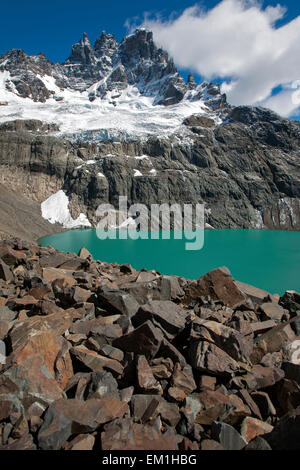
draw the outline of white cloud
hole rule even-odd
[[[284,17],[286,10],[279,4],[275,7],[268,6],[265,10],[256,0],[222,0],[216,7],[207,11],[196,5],[187,9],[178,17],[165,21],[159,18],[153,19],[145,18],[143,25],[153,31],[156,42],[168,51],[179,68],[184,68],[193,70],[207,79],[221,77],[224,81],[222,89],[227,93],[229,102],[233,104],[258,104],[270,107],[283,115],[292,115],[300,111],[300,16],[280,27],[276,27],[276,22]],[[272,96],[272,90],[280,85],[283,89],[278,95]]]

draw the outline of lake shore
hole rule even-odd
[[[158,239],[152,239],[154,232],[143,233],[148,239],[128,240],[113,239],[99,240],[95,229],[85,229],[67,231],[61,234],[53,235],[39,240],[44,246],[51,245],[60,250],[66,252],[70,251],[77,252],[84,246],[91,252],[95,259],[99,259],[106,262],[129,263],[137,269],[154,269],[166,275],[177,275],[194,279],[198,278],[206,272],[223,265],[227,266],[236,278],[242,281],[256,286],[274,293],[283,294],[285,289],[291,289],[300,290],[299,278],[300,254],[299,250],[300,240],[300,232],[262,230],[236,229],[219,229],[200,232],[198,238],[187,239],[183,232],[181,239],[175,240],[173,231],[169,239],[162,239],[162,232],[156,233]],[[197,246],[195,240],[199,243],[198,249],[194,250]]]

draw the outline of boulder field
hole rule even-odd
[[[129,265],[110,264],[95,260],[85,248],[78,254],[60,252],[16,239],[0,242],[0,450],[7,450],[217,450],[300,450],[300,294],[290,290],[281,297],[234,280],[229,271],[223,267],[213,270],[197,280],[162,275],[155,271],[138,271]]]

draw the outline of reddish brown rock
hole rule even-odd
[[[75,346],[80,344],[87,339],[85,334],[69,334],[67,335],[66,336],[66,340],[67,338],[68,342]]]
[[[147,321],[137,328],[132,332],[117,339],[113,341],[113,346],[118,348],[124,351],[133,352],[137,354],[145,355],[147,359],[155,356],[159,349],[162,341],[163,335],[160,329],[154,327],[150,321]]]
[[[69,328],[69,332],[72,334],[82,334],[88,336],[91,331],[94,327],[102,326],[104,323],[102,317],[98,317],[90,320],[76,322]]]
[[[74,311],[63,311],[52,314],[45,317],[36,316],[29,318],[24,321],[19,321],[14,327],[9,334],[9,338],[11,347],[14,350],[26,344],[30,336],[37,332],[53,330],[53,334],[61,335],[71,326],[74,315]]]
[[[92,434],[87,435],[83,434],[80,434],[73,439],[69,442],[67,444],[64,448],[65,450],[82,451],[92,451],[95,444],[95,438]]]
[[[81,271],[87,265],[86,260],[83,259],[79,257],[74,257],[67,260],[58,266],[60,269],[72,271]]]
[[[25,255],[23,251],[19,251],[15,250],[9,246],[5,245],[0,247],[0,257],[3,261],[5,263],[10,266],[14,266],[17,263],[25,258]]]
[[[121,350],[114,347],[108,344],[104,344],[106,345],[101,346],[99,350],[99,353],[112,359],[114,359],[120,362],[122,362],[124,358],[124,354]]]
[[[111,312],[111,313],[125,315],[131,317],[135,315],[139,308],[139,304],[135,298],[130,294],[124,291],[120,290],[110,289],[104,286],[98,290],[97,294],[98,302],[99,306]]]
[[[229,406],[230,410],[228,412],[228,416],[224,418],[224,422],[232,425],[233,426],[237,426],[242,421],[244,417],[251,415],[251,411],[249,407],[244,403],[244,401],[235,394],[232,394],[228,395],[229,402]]]
[[[69,259],[70,259],[69,255],[68,255],[64,253],[60,253],[56,251],[48,252],[50,251],[46,250],[45,251],[41,253],[40,259],[39,261],[41,266],[44,267],[52,267],[56,268]]]
[[[71,348],[70,352],[73,358],[74,358],[82,364],[88,369],[92,371],[99,371],[103,369],[109,370],[117,375],[121,375],[123,371],[123,366],[117,361],[104,356],[99,355],[94,351],[92,351],[83,346],[77,346],[72,348]]]
[[[256,364],[260,362],[263,357],[268,353],[278,352],[285,347],[291,342],[295,339],[295,335],[289,323],[285,324],[282,324],[275,327],[263,334],[257,337],[254,346],[253,352],[251,356],[251,361]]]
[[[273,328],[276,326],[276,322],[273,320],[265,320],[267,321],[253,322],[249,324],[251,325],[249,325],[251,329],[256,335],[264,333]]]
[[[105,344],[110,344],[114,342],[114,341],[122,336],[122,331],[121,327],[117,324],[107,324],[103,323],[105,324],[98,324],[97,326],[93,326],[90,333],[93,338],[97,341],[100,347],[101,347]]]
[[[115,419],[123,417],[127,410],[127,404],[119,401],[114,398],[103,398],[101,399],[93,399],[85,401],[74,399],[66,400],[64,399],[58,400],[51,404],[46,413],[44,419],[44,423],[39,432],[38,437],[39,447],[44,450],[59,450],[62,446],[72,434],[80,434],[94,431],[102,424],[106,423]]]
[[[269,387],[273,385],[277,382],[284,378],[284,370],[273,367],[263,367],[259,365],[255,365],[252,369],[250,373],[254,375],[257,385],[256,386],[257,389]]]
[[[13,401],[12,401],[8,399],[1,399],[0,397],[0,422],[8,420],[10,416],[14,411],[14,406]],[[5,390],[3,387],[3,381],[0,381],[0,390]]]
[[[12,323],[13,326],[13,320],[15,320],[18,315],[18,313],[11,310],[8,307],[4,306],[0,306],[0,319],[9,323]]]
[[[269,387],[273,385],[284,378],[284,370],[274,367],[264,367],[261,365],[255,365],[250,372],[245,375],[239,377],[235,377],[231,382],[233,386],[239,389],[245,388],[250,391],[258,390],[264,388]]]
[[[191,426],[195,423],[202,425],[211,425],[215,420],[219,419],[221,420],[227,416],[229,407],[230,400],[224,395],[218,392],[206,391],[199,394],[195,394],[188,397],[186,397],[185,404],[184,413],[188,420]]]
[[[184,401],[186,397],[186,393],[180,388],[174,387],[169,387],[168,392],[168,397],[173,401],[179,402],[179,403]]]
[[[145,411],[141,418],[141,424],[143,424],[149,421],[154,419],[154,416],[156,416],[158,412],[158,410],[157,412],[160,403],[158,399],[157,398],[153,398],[148,406]]]
[[[259,449],[278,448],[297,447],[298,416],[296,411],[272,430],[268,423],[277,424],[280,417],[300,406],[300,362],[299,358],[300,310],[300,296],[296,293],[287,293],[280,298],[234,281],[226,269],[214,270],[196,281],[167,277],[155,272],[136,271],[129,267],[93,261],[88,253],[82,253],[82,258],[14,240],[8,244],[11,267],[0,263],[0,341],[4,339],[8,356],[0,368],[0,429],[1,449],[59,449],[68,450],[131,449],[178,449],[192,452],[198,449]],[[2,280],[4,265],[9,281]]]
[[[8,444],[3,446],[0,446],[0,450],[15,451],[22,450],[20,451],[29,450],[36,450],[36,445],[34,444],[33,437],[28,433],[23,435],[20,439],[14,440]]]
[[[14,350],[11,360],[18,365],[22,364],[23,361],[32,356],[38,355],[42,357],[47,370],[63,389],[68,381],[74,375],[71,359],[69,353],[69,347],[67,341],[62,337],[54,335],[52,331],[48,330],[49,331],[43,331],[29,337],[27,342],[24,346]]]
[[[66,287],[61,287],[59,284],[60,280],[53,283],[53,289],[56,299],[58,299],[62,307],[66,308],[79,305],[89,301],[91,296],[91,292],[89,290],[83,289],[78,286]]]
[[[180,420],[180,413],[177,404],[168,402],[162,397],[158,395],[142,394],[135,394],[131,400],[132,414],[134,421],[139,422],[145,418],[149,412],[149,406],[151,413],[151,417],[154,418],[160,415],[162,420],[167,424],[171,426],[176,426]],[[155,402],[155,406],[151,407]],[[156,402],[159,404],[156,407]]]
[[[165,338],[163,338],[160,345],[159,354],[161,357],[172,360],[174,364],[179,363],[181,367],[185,367],[187,363],[185,357],[179,352],[177,348],[173,345]]]
[[[151,365],[151,369],[153,374],[155,378],[159,380],[164,379],[169,379],[171,376],[173,371],[174,365],[171,359],[166,359],[160,358],[153,361],[152,361]]]
[[[243,283],[239,281],[234,281],[239,290],[241,290],[245,295],[251,299],[254,304],[258,304],[259,305],[263,303],[270,295],[268,292],[250,285]]]
[[[272,426],[267,423],[252,417],[246,417],[243,422],[241,426],[241,435],[246,442],[248,443],[258,436],[266,434],[272,431],[273,430],[273,426]]]
[[[43,422],[43,420],[38,416],[33,416],[31,417],[30,417],[28,421],[29,421],[29,427],[31,434],[33,434],[37,433],[41,426],[42,426]]]
[[[28,419],[32,418],[33,417],[41,417],[45,411],[47,407],[47,405],[42,405],[41,403],[37,402],[33,402],[26,411],[26,415]]]
[[[34,356],[31,356],[26,359],[18,366],[12,367],[3,373],[0,377],[0,395],[11,393],[22,402],[26,409],[34,402],[38,402],[43,405],[48,404],[64,396],[63,391],[54,378],[48,372],[42,357],[38,355]]]
[[[197,388],[193,376],[190,375],[181,370],[181,368],[179,364],[175,367],[175,368],[171,381],[171,386],[181,390],[187,395],[193,392]]]
[[[101,347],[97,341],[92,337],[89,338],[85,340],[87,341],[84,342],[84,346],[91,350],[92,350],[102,355],[106,356],[105,354],[101,354],[101,350],[100,352]],[[82,336],[84,335],[79,335]],[[75,336],[77,336],[76,334]]]
[[[186,437],[184,437],[182,441],[181,441],[179,445],[179,449],[183,451],[192,451],[199,450],[199,446],[198,446],[197,442],[193,442],[189,439]]]
[[[205,375],[201,375],[200,379],[199,380],[199,386],[200,390],[210,390],[214,391],[215,390],[216,382],[216,377],[209,376]]]
[[[80,258],[85,259],[91,258],[92,260],[92,256],[90,252],[84,247],[79,251],[78,255]]]
[[[188,305],[192,300],[202,296],[209,296],[214,300],[220,300],[229,307],[236,308],[248,301],[245,295],[235,283],[228,269],[223,267],[211,271],[196,281],[191,282],[186,290],[185,295],[184,303]]]
[[[231,376],[240,369],[238,363],[225,352],[217,346],[209,342],[205,341],[199,341],[192,343],[189,350],[190,362],[192,367],[200,371],[207,372],[213,375],[222,376]]]
[[[282,351],[277,351],[279,352],[270,353],[266,354],[262,359],[259,364],[265,367],[273,367],[282,368],[283,355]]]
[[[50,283],[58,279],[62,279],[64,282],[63,286],[67,287],[67,286],[71,287],[75,285],[76,284],[76,280],[71,276],[69,272],[65,272],[64,270],[53,268],[43,268],[42,270],[43,278]]]
[[[25,297],[19,298],[9,300],[6,305],[14,310],[30,309],[34,307],[37,303],[37,299],[30,295],[26,295]]]
[[[62,309],[57,305],[56,305],[54,301],[47,299],[41,299],[43,300],[39,300],[37,304],[35,309],[36,313],[43,315],[51,315],[55,313],[59,314],[59,313],[63,314],[63,309]]]
[[[126,401],[124,402],[129,403],[131,399],[134,392],[134,388],[132,385],[131,387],[127,387],[121,390],[120,391],[120,397],[121,401]]]
[[[140,391],[147,393],[155,393],[162,394],[162,389],[160,385],[154,377],[151,369],[145,356],[138,356],[137,363],[137,385]]]
[[[52,290],[49,285],[43,285],[30,289],[28,293],[28,294],[38,300],[47,299],[52,295]]]
[[[22,413],[12,413],[10,416],[10,420],[13,424],[13,428],[10,434],[11,437],[15,439],[20,439],[23,435],[28,434],[29,431],[27,419],[25,417]]]
[[[246,416],[250,414],[249,408],[235,395],[225,395],[218,391],[212,391],[209,390],[196,394],[191,395],[186,398],[184,412],[191,427],[194,423],[202,425],[211,425],[214,421],[219,420],[223,421],[229,424],[236,425]]]
[[[206,340],[214,343],[234,359],[237,361],[247,361],[253,349],[253,339],[251,335],[244,336],[234,329],[213,321],[206,321],[199,325],[195,325],[196,330],[194,334],[200,339]]]
[[[133,326],[139,326],[147,320],[150,320],[155,326],[160,328],[164,333],[168,340],[172,340],[177,335],[184,329],[187,315],[185,311],[177,305],[171,301],[158,301],[154,300],[140,307],[136,315],[132,319]]]
[[[103,450],[177,450],[178,448],[176,442],[175,435],[164,435],[157,431],[154,427],[132,423],[130,419],[123,419],[109,424],[104,427],[104,432],[101,433],[101,446]]]
[[[279,322],[280,322],[287,311],[276,302],[272,301],[274,302],[266,302],[260,305],[260,310],[262,313],[262,319],[265,320],[273,320]]]
[[[242,389],[238,391],[238,395],[244,402],[248,407],[250,410],[252,415],[260,420],[262,420],[262,417],[259,408],[249,393],[246,389]]]
[[[116,315],[111,315],[103,317],[101,317],[104,325],[111,325],[116,323],[121,317],[122,316],[118,314]]]

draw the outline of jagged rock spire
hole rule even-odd
[[[189,73],[188,77],[187,82],[189,89],[193,89],[196,88],[197,85],[195,81],[194,75],[193,73]]]
[[[72,50],[71,54],[65,63],[69,64],[76,63],[87,64],[92,64],[94,61],[94,53],[91,45],[87,35],[88,34],[84,33],[83,38],[72,46]]]
[[[95,42],[94,45],[94,52],[96,57],[99,58],[104,57],[102,56],[107,56],[111,57],[117,50],[118,46],[118,42],[117,42],[112,34],[108,34],[104,31],[103,30],[101,36],[97,37]]]

